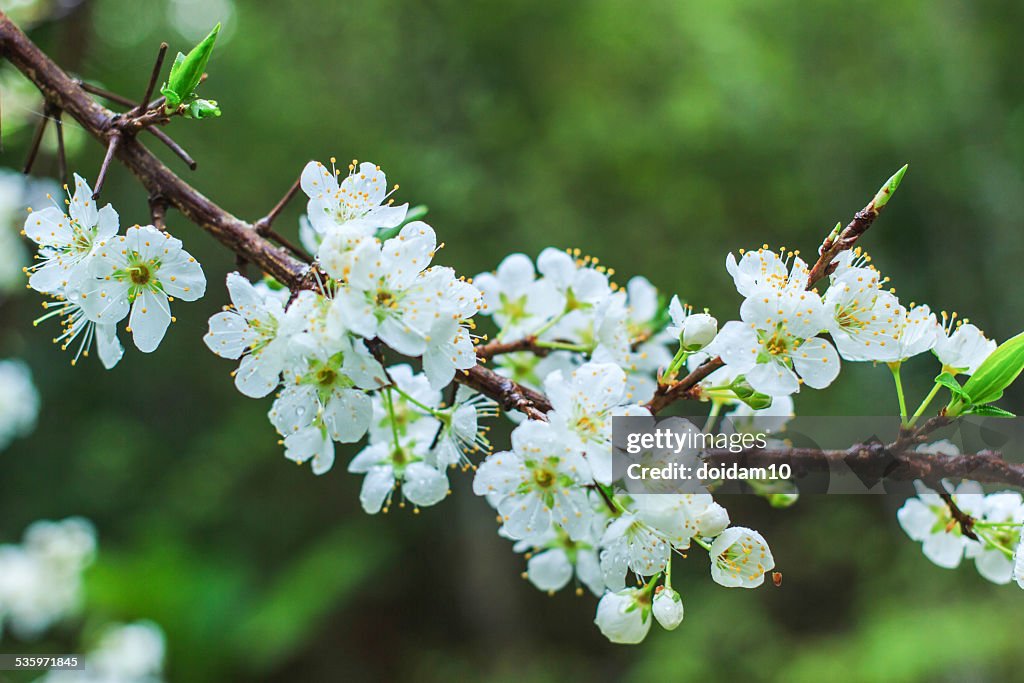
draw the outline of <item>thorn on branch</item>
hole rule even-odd
[[[141,114],[149,101],[159,77],[166,54],[169,46],[166,42],[162,42],[159,48],[158,52],[145,92],[138,105],[132,110],[131,115]]]
[[[57,135],[59,174],[62,186],[68,186],[68,170],[65,145],[62,113],[59,109],[55,114],[54,119],[55,127]]]
[[[85,91],[124,106],[129,107],[136,107],[137,103],[125,97],[89,83],[78,79],[76,83]]]
[[[110,135],[105,156],[96,179],[95,188],[92,198],[97,201],[102,190],[109,167],[116,151],[121,141],[121,133],[115,130]]]
[[[177,143],[161,129],[150,126],[144,129],[153,135],[162,142],[174,153],[183,160],[190,170],[195,170],[197,167],[197,162]]]
[[[271,227],[273,223],[295,195],[300,187],[300,179],[296,179],[289,189],[279,202],[274,206],[268,214],[254,223],[254,227],[259,235],[266,236],[271,235]]]
[[[43,112],[43,117],[40,121],[37,127],[30,146],[28,156],[24,168],[23,173],[28,175],[31,171],[38,154],[46,127],[54,111],[53,105],[48,102],[44,105]]]

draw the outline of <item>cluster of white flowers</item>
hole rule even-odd
[[[164,634],[158,625],[148,620],[125,624],[112,624],[105,628],[96,645],[85,657],[84,668],[76,670],[51,670],[36,683],[160,683],[163,679],[162,674],[166,647]]]
[[[69,518],[59,522],[43,521],[35,522],[27,528],[21,545],[0,545],[0,634],[5,625],[18,639],[34,639],[54,624],[74,613],[81,606],[81,573],[92,562],[95,552],[96,542],[94,529],[88,521],[80,518]]]
[[[40,401],[38,392],[33,382],[31,372],[26,364],[18,360],[0,360],[0,451],[4,450],[15,438],[26,436],[35,428]]]
[[[479,291],[448,268],[430,265],[438,246],[433,228],[420,221],[405,223],[407,206],[393,207],[385,187],[385,175],[374,164],[353,162],[346,177],[339,182],[337,171],[312,161],[302,171],[301,186],[309,198],[304,241],[315,247],[318,266],[328,278],[317,291],[304,291],[294,295],[265,284],[254,285],[236,273],[227,276],[232,306],[211,318],[206,343],[216,354],[241,361],[234,378],[242,394],[261,398],[281,387],[268,416],[283,439],[287,458],[300,463],[310,460],[315,474],[325,474],[334,464],[334,442],[353,443],[371,431],[371,444],[349,469],[367,473],[363,496],[364,507],[373,512],[380,510],[396,482],[403,481],[406,498],[424,506],[438,501],[448,489],[443,468],[459,460],[458,450],[476,439],[476,409],[483,404],[466,396],[462,416],[441,409],[439,394],[417,407],[445,427],[440,449],[417,432],[416,439],[400,433],[385,443],[382,430],[370,428],[384,414],[389,422],[398,398],[409,401],[398,381],[383,369],[373,350],[379,342],[404,355],[422,358],[425,386],[435,393],[450,383],[457,372],[477,363],[469,327],[481,304]],[[416,391],[423,382],[395,369]],[[381,231],[397,231],[395,235],[381,240]],[[461,423],[472,413],[472,430]]]
[[[152,352],[158,347],[172,321],[170,303],[175,297],[187,301],[197,300],[205,294],[206,280],[198,261],[183,249],[180,241],[151,225],[130,227],[120,236],[118,215],[110,204],[98,208],[88,183],[76,173],[74,194],[67,199],[68,214],[57,204],[38,210],[30,210],[24,225],[24,234],[38,246],[37,263],[29,269],[29,287],[52,298],[44,306],[51,310],[36,322],[59,316],[65,331],[55,340],[65,348],[77,344],[73,363],[88,353],[94,341],[102,364],[109,369],[116,365],[124,354],[115,326],[126,318],[136,347],[143,352]]]
[[[972,519],[970,530],[975,539],[966,534],[947,503],[939,494],[918,481],[915,485],[919,495],[907,500],[897,513],[899,523],[910,538],[921,543],[924,556],[938,566],[950,569],[959,567],[964,558],[972,559],[979,574],[990,582],[1003,585],[1015,579],[1024,589],[1024,549],[1020,543],[1024,519],[1024,499],[1017,491],[1003,491],[986,494],[977,482],[965,481],[955,486],[944,480],[942,486],[958,510]],[[945,440],[917,448],[923,452],[954,456],[960,453],[955,445]]]
[[[233,378],[240,393],[256,399],[275,394],[268,418],[281,437],[286,457],[323,475],[334,466],[336,443],[368,442],[347,465],[348,472],[364,475],[359,502],[370,515],[410,502],[415,510],[441,502],[449,493],[451,468],[474,469],[473,490],[496,510],[500,533],[528,558],[525,577],[539,589],[553,592],[573,583],[600,596],[595,623],[612,642],[633,643],[644,639],[653,620],[672,630],[683,618],[682,599],[671,583],[673,561],[698,547],[708,554],[710,577],[724,587],[755,588],[776,568],[770,548],[758,531],[731,524],[730,515],[708,492],[620,490],[613,485],[611,430],[614,416],[646,417],[683,375],[711,362],[686,396],[711,403],[705,431],[779,432],[794,413],[793,395],[805,387],[822,390],[838,378],[841,360],[885,362],[894,375],[904,425],[912,425],[938,391],[940,381],[912,417],[907,414],[898,368],[912,356],[933,351],[952,392],[950,376],[973,374],[996,347],[976,326],[943,313],[941,323],[928,306],[904,306],[861,250],[843,252],[831,263],[823,294],[810,286],[811,270],[795,251],[762,249],[727,256],[726,267],[742,300],[736,320],[725,321],[659,292],[642,276],[618,287],[612,270],[576,250],[544,249],[535,260],[517,253],[469,281],[433,261],[439,247],[435,232],[405,205],[395,205],[381,168],[353,160],[344,176],[332,165],[309,162],[299,183],[308,200],[299,238],[315,259],[303,281],[317,287],[292,291],[269,278],[254,283],[238,272],[226,276],[231,304],[211,317],[205,343],[216,354],[239,362]],[[118,217],[109,205],[97,210],[86,182],[77,176],[68,216],[57,207],[30,213],[24,232],[41,247],[29,286],[55,297],[53,314],[65,317],[64,345],[81,338],[77,359],[95,340],[104,365],[112,366],[122,356],[114,324],[128,316],[135,343],[142,351],[154,351],[171,320],[168,298],[198,299],[206,288],[202,270],[175,239],[147,225],[117,237]],[[515,423],[509,449],[493,453],[480,419],[498,414],[496,403],[463,386],[443,398],[454,381],[473,382],[480,337],[473,334],[477,313],[496,327],[487,358],[498,374],[546,395],[550,410],[506,413]],[[1007,495],[994,493],[975,509],[980,542],[957,546],[987,577],[1008,582],[1020,522]],[[926,553],[950,564],[950,539],[909,502],[900,518],[909,534],[925,542]],[[779,507],[796,502],[795,484],[781,479],[755,490]],[[416,361],[384,367],[389,353]],[[919,502],[934,518],[942,510],[924,497]],[[720,427],[717,418],[727,410],[733,419]]]

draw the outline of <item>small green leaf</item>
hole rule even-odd
[[[947,387],[950,391],[954,398],[956,398],[966,403],[971,403],[970,398],[952,374],[944,372],[935,378],[935,383]]]
[[[204,73],[220,29],[219,22],[206,37],[186,55],[179,55],[175,60],[170,73],[167,88],[177,94],[182,102],[192,96]]]
[[[221,116],[221,111],[214,100],[196,99],[190,102],[186,111],[186,117],[196,119],[213,118]]]
[[[877,211],[884,207],[888,202],[898,187],[909,165],[905,165],[895,173],[883,186],[877,193],[872,201],[873,208]]]
[[[1016,415],[1010,412],[988,403],[987,405],[972,405],[961,414],[968,415],[976,415],[994,417],[1016,417]]]
[[[985,360],[963,386],[963,390],[971,397],[971,403],[982,405],[990,403],[998,399],[1006,388],[1018,377],[1024,368],[1024,333],[1020,333],[1002,344]]]

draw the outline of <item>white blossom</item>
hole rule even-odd
[[[978,543],[962,535],[959,525],[955,522],[947,505],[939,495],[919,482],[915,482],[918,495],[907,500],[897,513],[897,518],[902,528],[912,540],[921,542],[924,555],[937,566],[951,569],[959,566],[968,547]],[[943,481],[944,486],[958,507],[965,512],[980,508],[983,498],[982,488],[975,482],[965,481],[955,488]],[[949,442],[938,442],[930,445],[924,452],[959,453]]]
[[[606,592],[599,602],[595,622],[605,637],[613,643],[628,644],[635,644],[643,641],[650,629],[652,619],[649,593],[639,589],[628,588],[617,592]]]
[[[563,310],[565,303],[564,297],[549,279],[537,279],[532,261],[525,254],[515,253],[504,258],[494,273],[480,273],[472,281],[482,294],[482,314],[492,316],[500,331],[499,339],[516,339],[536,332],[545,323]]]
[[[611,440],[612,418],[616,416],[650,416],[649,411],[636,404],[628,404],[626,396],[626,375],[620,367],[605,363],[587,363],[572,371],[567,377],[560,371],[555,371],[546,378],[544,386],[553,409],[547,416],[553,427],[567,436],[568,442],[586,456],[595,480],[610,485],[612,476],[611,457]]]
[[[354,161],[349,167],[349,173],[339,184],[336,171],[329,170],[321,162],[311,161],[304,167],[300,179],[300,187],[309,198],[307,213],[311,226],[320,234],[329,234],[335,226],[363,226],[369,229],[396,227],[404,221],[409,205],[393,206],[390,200],[385,174],[374,164],[367,162],[360,164]]]
[[[742,252],[739,261],[731,252],[726,258],[726,269],[733,278],[737,291],[746,298],[752,297],[755,293],[767,288],[780,292],[796,293],[803,290],[806,286],[809,270],[805,262],[794,252],[781,256],[765,246],[757,250]]]
[[[34,523],[26,528],[22,545],[0,545],[0,628],[5,620],[15,634],[22,639],[38,638],[49,627],[74,613],[81,603],[81,572],[92,562],[95,551],[95,533],[91,524],[82,518],[69,518],[59,522],[42,521]]]
[[[655,618],[662,627],[670,631],[675,629],[682,623],[684,616],[684,607],[679,593],[672,588],[664,587],[659,587],[656,591],[653,602],[652,610]]]
[[[67,288],[67,298],[79,305],[86,316],[98,324],[116,323],[127,317],[136,347],[147,353],[155,350],[162,340],[168,327],[173,320],[169,303],[171,297],[193,302],[202,297],[206,288],[206,279],[201,267],[194,257],[182,248],[181,241],[151,225],[130,227],[124,236],[116,236],[99,242],[89,264]]]
[[[945,368],[950,368],[961,374],[970,375],[974,373],[981,364],[997,348],[997,344],[992,340],[988,339],[981,330],[971,323],[953,324],[954,318],[950,318],[948,326],[944,326],[938,335],[933,351]]]
[[[41,293],[61,295],[78,267],[88,263],[97,246],[114,237],[119,227],[118,215],[110,204],[97,209],[92,190],[82,177],[75,174],[75,191],[68,203],[68,215],[56,206],[30,212],[24,223],[24,233],[38,245],[40,262],[31,268],[30,286]]]
[[[775,565],[773,556],[765,540],[758,532],[742,527],[730,527],[714,540],[709,551],[711,559],[711,575],[716,582],[727,587],[753,588],[761,585],[767,572],[773,569]]]
[[[733,372],[744,374],[748,382],[756,391],[773,396],[791,394],[799,391],[801,381],[812,388],[821,389],[830,385],[838,375],[840,363],[836,350],[829,342],[816,335],[824,328],[825,323],[821,301],[815,294],[801,290],[789,291],[766,287],[752,292],[740,308],[743,322],[731,321],[724,325],[708,349],[708,353],[720,355]]]
[[[582,485],[590,480],[590,468],[574,446],[567,442],[565,435],[548,423],[530,420],[518,426],[512,433],[512,450],[492,454],[481,463],[474,478],[473,489],[477,495],[486,496],[495,505],[509,536],[517,540],[539,540],[548,534],[553,524],[565,529],[572,538],[580,538],[587,532],[592,512]]]
[[[718,331],[718,322],[714,317],[706,313],[693,314],[691,307],[682,305],[677,295],[672,297],[669,307],[671,322],[668,331],[682,346],[687,351],[697,351],[704,348],[713,341]]]
[[[893,341],[899,327],[903,310],[892,293],[880,289],[880,277],[876,270],[865,268],[849,268],[839,277],[834,278],[824,297],[824,304],[828,315],[827,328],[841,355],[845,360],[858,361],[883,360],[891,356]]]

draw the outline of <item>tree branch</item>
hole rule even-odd
[[[204,196],[161,163],[136,137],[140,121],[161,105],[160,100],[150,104],[139,117],[123,117],[94,101],[89,91],[111,100],[134,107],[129,100],[72,79],[46,56],[4,13],[0,12],[0,53],[33,82],[45,98],[47,112],[65,112],[102,145],[135,176],[153,198],[157,218],[170,205],[237,255],[239,262],[250,262],[293,290],[317,288],[315,271],[260,235],[252,224],[237,218]],[[906,451],[932,430],[948,422],[948,418],[934,418],[915,431],[902,435],[892,445],[858,445],[846,450],[789,449],[750,451],[741,454],[747,464],[789,462],[796,473],[825,470],[839,460],[859,472],[879,472],[880,476],[936,482],[944,477],[968,478],[985,483],[1002,483],[1024,488],[1024,465],[1006,463],[998,454],[986,452],[958,457]],[[533,420],[544,420],[552,407],[547,397],[479,365],[456,374],[455,380],[495,400],[504,410],[517,410]],[[834,241],[827,240],[818,263],[812,270],[812,283],[827,273],[834,255],[851,247],[879,213],[869,204]],[[709,360],[678,382],[660,388],[648,405],[654,414],[678,398],[689,397],[700,382],[723,364],[719,357]],[[503,345],[493,342],[478,349],[480,359],[519,349],[510,347],[521,343],[529,351],[530,340]],[[709,452],[709,460],[737,459],[737,453]],[[133,121],[133,125],[119,125],[120,117]],[[890,467],[894,458],[899,467]]]

